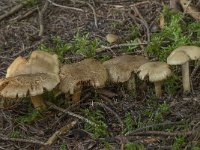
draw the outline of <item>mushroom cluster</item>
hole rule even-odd
[[[169,65],[182,65],[182,73],[184,93],[190,92],[189,62],[191,60],[196,60],[200,58],[200,48],[195,46],[181,46],[172,52],[167,59],[167,63],[163,62],[153,62],[142,56],[124,55],[118,56],[103,63],[95,59],[89,58],[76,63],[62,65],[60,69],[59,66],[58,55],[52,54],[42,51],[36,51],[32,52],[28,60],[20,56],[16,58],[8,68],[7,71],[6,77],[0,80],[0,96],[7,98],[20,98],[30,96],[33,104],[35,108],[41,110],[47,108],[41,96],[45,90],[50,91],[57,87],[58,87],[61,92],[71,94],[73,101],[79,102],[80,100],[82,88],[85,86],[92,86],[95,88],[104,88],[108,80],[111,83],[127,83],[127,90],[134,92],[136,88],[135,79],[135,75],[138,74],[138,77],[142,80],[149,79],[149,81],[154,83],[156,96],[160,97],[162,93],[161,88],[162,83],[167,77],[171,76],[171,71]]]

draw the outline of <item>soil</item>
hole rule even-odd
[[[138,90],[141,93],[134,97],[129,95],[122,87],[114,86],[107,87],[104,91],[97,92],[101,100],[97,103],[93,102],[96,94],[95,91],[89,88],[83,92],[80,105],[70,105],[68,110],[87,118],[81,110],[87,108],[95,111],[99,109],[105,112],[104,116],[108,127],[109,135],[97,139],[93,138],[89,132],[84,129],[84,121],[79,119],[74,127],[65,134],[59,136],[57,140],[51,145],[46,147],[47,150],[61,149],[62,146],[68,149],[92,149],[106,149],[104,140],[111,146],[107,149],[124,149],[125,144],[130,142],[144,145],[145,149],[172,149],[174,143],[178,137],[183,136],[185,139],[180,149],[190,149],[195,145],[200,147],[200,70],[197,66],[191,65],[192,73],[196,67],[196,71],[192,77],[193,89],[192,93],[187,95],[183,95],[180,82],[180,90],[174,95],[170,95],[165,94],[161,99],[152,98],[153,88],[153,84],[141,85]],[[6,73],[6,69],[9,65],[16,57],[21,56],[27,57],[32,51],[37,49],[42,43],[49,47],[53,47],[52,37],[60,37],[63,41],[70,42],[78,31],[81,34],[89,33],[89,39],[99,38],[104,43],[107,43],[105,38],[108,33],[114,33],[123,39],[120,43],[127,40],[131,40],[129,34],[129,27],[133,24],[137,25],[140,30],[140,42],[148,42],[150,35],[158,28],[157,21],[164,4],[169,5],[169,0],[162,2],[158,0],[153,1],[111,0],[91,0],[86,3],[81,1],[59,0],[54,0],[55,4],[60,4],[59,6],[49,3],[46,9],[44,8],[46,1],[41,1],[35,5],[23,7],[18,11],[0,21],[0,77],[4,77]],[[0,109],[0,149],[14,150],[17,149],[39,149],[48,139],[54,133],[66,124],[69,124],[77,118],[65,114],[54,107],[50,107],[40,118],[29,124],[24,124],[17,121],[17,118],[28,114],[31,103],[28,100],[17,100],[13,105],[7,108]],[[152,111],[156,114],[157,108],[165,101],[169,106],[169,111],[164,113],[160,121],[150,123],[145,120],[150,120],[150,116],[144,114],[144,110]],[[120,120],[124,120],[125,116],[128,112],[131,114],[136,129],[133,134],[128,135],[124,135],[120,124]],[[20,2],[16,0],[0,0],[0,15],[5,14],[15,6],[19,5]],[[80,61],[84,57],[69,52],[65,54],[63,63]],[[97,53],[95,57],[99,58],[108,55],[108,56],[121,55],[123,52],[118,49],[114,49],[109,51]],[[146,45],[139,47],[137,51],[131,54],[144,55],[144,49]],[[42,35],[39,35],[41,22],[44,27]],[[140,14],[135,13],[134,7],[138,9]],[[27,141],[17,141],[18,138],[23,139],[27,139]],[[116,28],[113,28],[114,23],[120,26]],[[42,13],[42,19],[39,19],[39,13]],[[65,99],[65,95],[60,95],[61,99]],[[140,126],[138,124],[141,120],[144,124]],[[30,15],[26,17],[24,15],[30,12]],[[72,9],[64,7],[65,6],[72,7]],[[63,106],[63,102],[57,102]],[[17,134],[15,139],[13,134]]]

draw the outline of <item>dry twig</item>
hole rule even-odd
[[[6,18],[12,15],[17,12],[24,7],[27,3],[21,3],[18,5],[14,6],[11,10],[4,14],[0,16],[0,21],[1,21]]]
[[[146,43],[125,43],[121,44],[117,44],[110,46],[101,46],[101,48],[96,49],[97,54],[99,52],[107,51],[106,50],[118,48],[131,46],[144,45],[148,44]]]
[[[57,140],[59,136],[65,134],[76,125],[78,121],[76,120],[72,121],[71,123],[67,124],[58,130],[50,137],[49,138],[45,144],[50,145],[51,145]],[[40,150],[45,150],[45,147],[44,146],[39,149]]]
[[[131,135],[136,133],[139,132],[143,131],[150,128],[161,127],[165,126],[178,124],[182,124],[182,122],[163,122],[165,123],[160,123],[147,126],[137,129],[133,131],[128,132],[124,135]]]
[[[93,6],[89,3],[84,1],[78,0],[70,0],[73,2],[77,2],[82,4],[86,4],[87,5],[92,9],[94,17],[94,23],[96,28],[98,28],[97,17],[96,11],[95,10]]]
[[[58,4],[50,0],[48,0],[49,3],[57,7],[60,7],[61,8],[74,10],[84,12],[84,10],[78,8],[65,6]]]
[[[139,132],[131,134],[128,135],[131,136],[150,136],[154,135],[155,136],[187,136],[195,134],[195,132],[191,131],[186,131],[180,132],[182,131],[172,132],[158,131],[145,131],[143,132]]]
[[[150,32],[148,24],[141,14],[138,9],[135,5],[133,5],[133,9],[135,13],[139,16],[139,18],[135,18],[129,11],[129,16],[134,19],[137,19],[139,21],[145,26],[147,34],[147,41],[150,42]]]
[[[44,5],[44,6],[40,12],[38,9],[39,17],[39,25],[40,27],[39,34],[37,35],[42,36],[44,32],[44,28],[43,17],[45,12],[48,7],[49,3],[47,0]]]
[[[28,139],[14,138],[10,138],[3,136],[5,135],[0,134],[0,140],[6,141],[19,142],[27,143],[36,144],[47,146],[49,144],[33,139]]]
[[[46,102],[47,105],[52,108],[67,114],[71,116],[75,117],[88,123],[91,125],[95,126],[95,127],[99,126],[97,124],[93,122],[88,119],[81,116],[72,112],[68,111],[57,106],[50,102]]]
[[[20,21],[28,17],[34,13],[35,11],[36,13],[37,8],[33,8],[35,9],[32,9],[27,12],[23,15],[21,15],[11,20],[12,21],[16,22],[19,21]]]

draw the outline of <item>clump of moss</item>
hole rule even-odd
[[[170,53],[176,48],[183,45],[193,45],[200,46],[199,40],[200,36],[200,22],[196,22],[192,20],[187,20],[182,13],[179,13],[170,11],[168,7],[164,7],[162,14],[163,15],[165,19],[165,23],[163,28],[157,33],[152,34],[150,43],[148,45],[146,49],[149,55],[156,57],[158,60],[162,61],[166,61],[167,58]]]

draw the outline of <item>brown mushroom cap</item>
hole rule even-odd
[[[0,80],[0,95],[7,98],[26,97],[27,95],[34,96],[39,95],[43,93],[45,89],[49,91],[53,89],[59,82],[59,79],[57,75],[53,74],[38,73],[36,74],[26,74],[18,75],[14,77],[10,77],[3,79]]]
[[[23,74],[27,74],[44,73],[53,73],[58,74],[59,72],[59,63],[57,55],[52,55],[46,52],[42,51],[33,51],[28,61],[25,59],[21,57],[19,57],[13,61],[13,63],[8,67],[6,77],[12,77]]]
[[[60,83],[60,87],[61,91],[65,93],[70,92],[70,94],[73,94],[76,89],[80,87],[82,83],[88,83],[94,87],[99,88],[104,87],[107,80],[107,72],[103,65],[98,61],[94,59],[86,59],[77,63],[69,64],[67,64],[61,67],[60,76],[61,81]]]
[[[148,62],[144,64],[139,67],[138,72],[139,70],[139,75],[138,75],[141,80],[144,80],[147,76],[149,77],[149,81],[152,82],[158,82],[164,80],[171,75],[171,70],[169,69],[169,65],[167,63],[163,62]]]
[[[19,71],[17,70],[24,70],[22,68],[26,65],[27,61],[26,59],[20,56],[18,57],[17,57],[7,69],[7,72],[6,77],[16,76],[14,75],[18,73],[15,73]]]
[[[189,61],[190,59],[186,53],[182,51],[175,51],[173,52],[169,55],[167,59],[167,63],[171,65],[180,65],[185,63]]]
[[[179,51],[183,52],[188,55],[188,57],[192,60],[196,60],[200,58],[200,47],[194,46],[181,46],[179,47],[172,52],[179,52]]]
[[[141,56],[123,55],[118,57],[117,57],[104,62],[103,64],[106,68],[109,74],[109,75],[111,82],[124,82],[128,81],[131,76],[132,71],[133,72],[137,72],[137,70],[140,66],[148,61],[145,57]]]

